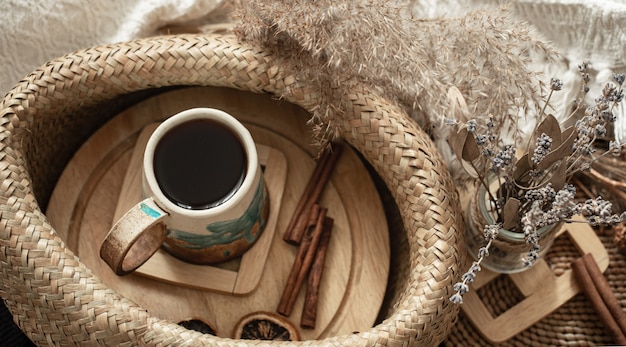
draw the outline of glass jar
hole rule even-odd
[[[508,230],[501,228],[497,237],[492,243],[489,249],[489,255],[481,261],[481,266],[494,272],[506,274],[521,272],[530,268],[523,261],[531,247],[526,241],[523,233]],[[489,201],[485,187],[481,185],[476,191],[476,195],[469,202],[466,219],[466,246],[472,257],[477,261],[479,249],[487,244],[484,234],[484,226],[497,223],[494,212],[488,208]],[[558,223],[545,226],[537,230],[540,248],[538,253],[540,258],[546,253],[552,244],[562,223]]]

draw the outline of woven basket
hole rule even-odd
[[[374,94],[367,86],[354,87],[337,101],[344,115],[339,122],[341,135],[367,159],[389,189],[400,212],[408,246],[408,261],[406,275],[390,286],[391,308],[379,324],[366,331],[318,340],[296,342],[238,341],[202,334],[150,315],[147,311],[106,286],[64,245],[42,211],[61,171],[81,143],[112,115],[102,111],[104,103],[115,103],[147,90],[172,86],[209,85],[278,95],[308,110],[316,107],[317,87],[298,80],[284,71],[284,62],[259,48],[240,43],[233,35],[180,35],[153,38],[93,48],[73,53],[48,63],[31,74],[6,95],[1,104],[0,170],[3,180],[0,189],[0,263],[2,267],[0,293],[18,325],[37,345],[91,345],[284,346],[288,345],[317,346],[325,345],[363,346],[435,345],[445,339],[459,310],[448,301],[463,261],[462,245],[463,225],[455,189],[444,165],[428,137],[398,107]]]

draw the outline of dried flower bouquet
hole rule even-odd
[[[527,240],[532,244],[536,242],[538,228],[551,222],[569,220],[574,214],[584,212],[592,224],[605,222],[610,214],[610,204],[599,198],[580,205],[573,200],[574,188],[569,182],[576,171],[587,169],[592,162],[606,153],[596,154],[594,142],[603,136],[612,119],[611,108],[623,98],[621,77],[617,76],[613,86],[606,89],[596,105],[586,108],[582,95],[571,115],[571,119],[582,117],[575,127],[561,128],[555,117],[545,114],[550,97],[544,98],[539,68],[533,69],[534,63],[549,64],[557,59],[558,53],[533,32],[528,24],[517,20],[505,8],[495,11],[491,8],[478,9],[458,18],[417,18],[411,13],[409,4],[420,1],[386,0],[324,0],[316,1],[292,0],[287,2],[275,0],[258,1],[238,0],[234,16],[239,22],[236,31],[240,39],[259,43],[285,57],[285,64],[297,79],[312,81],[323,88],[311,120],[322,146],[336,135],[334,120],[341,116],[341,109],[335,102],[355,84],[365,84],[404,108],[413,120],[429,132],[449,166],[459,187],[477,181],[486,186],[496,180],[500,185],[489,199],[498,223],[487,226],[483,257],[488,254],[490,244],[504,224],[520,233],[527,233]],[[460,302],[480,267],[479,259],[455,287],[452,302]],[[521,114],[540,121],[532,135],[527,135],[517,126]],[[581,70],[586,89],[589,80],[588,65],[583,63]],[[533,248],[527,258],[529,265],[536,259],[538,249]],[[561,82],[552,80],[550,95],[561,88]],[[448,136],[449,123],[457,127],[454,136]],[[607,153],[619,152],[621,147],[614,143]]]
[[[448,142],[465,172],[476,180],[477,188],[483,187],[487,195],[487,204],[496,222],[484,226],[484,246],[479,249],[477,259],[454,287],[455,293],[449,299],[455,303],[462,303],[462,297],[469,289],[468,284],[473,281],[483,262],[488,256],[491,245],[497,239],[501,229],[523,234],[529,249],[523,262],[529,267],[538,259],[540,247],[538,229],[561,222],[572,222],[573,215],[582,215],[591,226],[614,225],[626,220],[626,213],[614,214],[610,202],[600,197],[582,202],[575,201],[576,187],[569,182],[576,173],[589,170],[592,163],[609,154],[619,156],[624,145],[610,139],[608,147],[600,151],[597,143],[607,137],[608,129],[615,120],[614,109],[624,98],[623,84],[625,78],[623,74],[615,74],[612,81],[607,83],[593,105],[586,105],[584,100],[589,91],[589,62],[584,62],[578,67],[583,83],[580,96],[575,102],[573,110],[561,123],[566,124],[575,119],[574,125],[563,129],[557,118],[546,112],[551,96],[562,88],[562,81],[553,78],[550,83],[550,91],[538,116],[538,122],[528,139],[512,134],[518,131],[516,123],[502,121],[491,115],[462,122],[452,119],[447,123],[455,127],[455,132]]]
[[[448,150],[443,134],[442,115],[450,114],[457,100],[453,95],[459,94],[472,114],[495,114],[502,117],[509,117],[512,106],[522,112],[541,102],[538,81],[539,72],[530,68],[536,56],[549,61],[556,60],[557,54],[550,45],[539,38],[528,24],[515,19],[506,8],[481,8],[460,17],[447,17],[428,19],[415,17],[410,10],[410,3],[420,1],[389,0],[325,0],[315,1],[293,0],[287,2],[276,0],[255,1],[239,0],[240,5],[235,14],[240,23],[236,31],[241,39],[261,43],[266,48],[288,58],[285,62],[299,79],[315,82],[323,87],[322,94],[312,118],[321,144],[335,136],[334,120],[341,111],[336,104],[339,93],[349,93],[351,84],[360,83],[367,85],[404,108],[414,121],[430,133],[440,148]]]

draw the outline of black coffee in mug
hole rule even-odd
[[[244,179],[247,167],[247,161],[244,147],[239,138],[232,130],[220,122],[209,119],[196,119],[178,125],[165,133],[155,148],[153,165],[156,179],[164,194],[173,202],[182,207],[189,209],[203,209],[217,206],[225,202],[237,191]]]

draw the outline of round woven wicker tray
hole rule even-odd
[[[397,259],[391,259],[388,311],[382,313],[380,323],[368,330],[319,340],[283,343],[251,340],[243,341],[223,339],[193,331],[151,315],[144,309],[106,286],[69,250],[42,213],[60,173],[80,144],[113,114],[107,110],[145,90],[182,85],[211,85],[277,95],[310,111],[316,107],[319,87],[297,79],[284,70],[282,61],[259,48],[240,43],[233,36],[187,35],[154,38],[97,47],[73,53],[48,63],[28,76],[7,94],[0,105],[0,172],[3,180],[0,189],[0,259],[1,273],[0,294],[20,328],[38,345],[184,345],[188,346],[317,345],[369,346],[406,345],[435,345],[445,339],[459,310],[448,301],[463,262],[462,241],[463,224],[454,185],[432,142],[398,107],[379,97],[366,86],[354,86],[348,91],[337,90],[336,107],[342,111],[338,124],[340,135],[364,156],[388,188],[402,218],[402,227],[392,237],[404,239],[403,248],[391,251]]]

